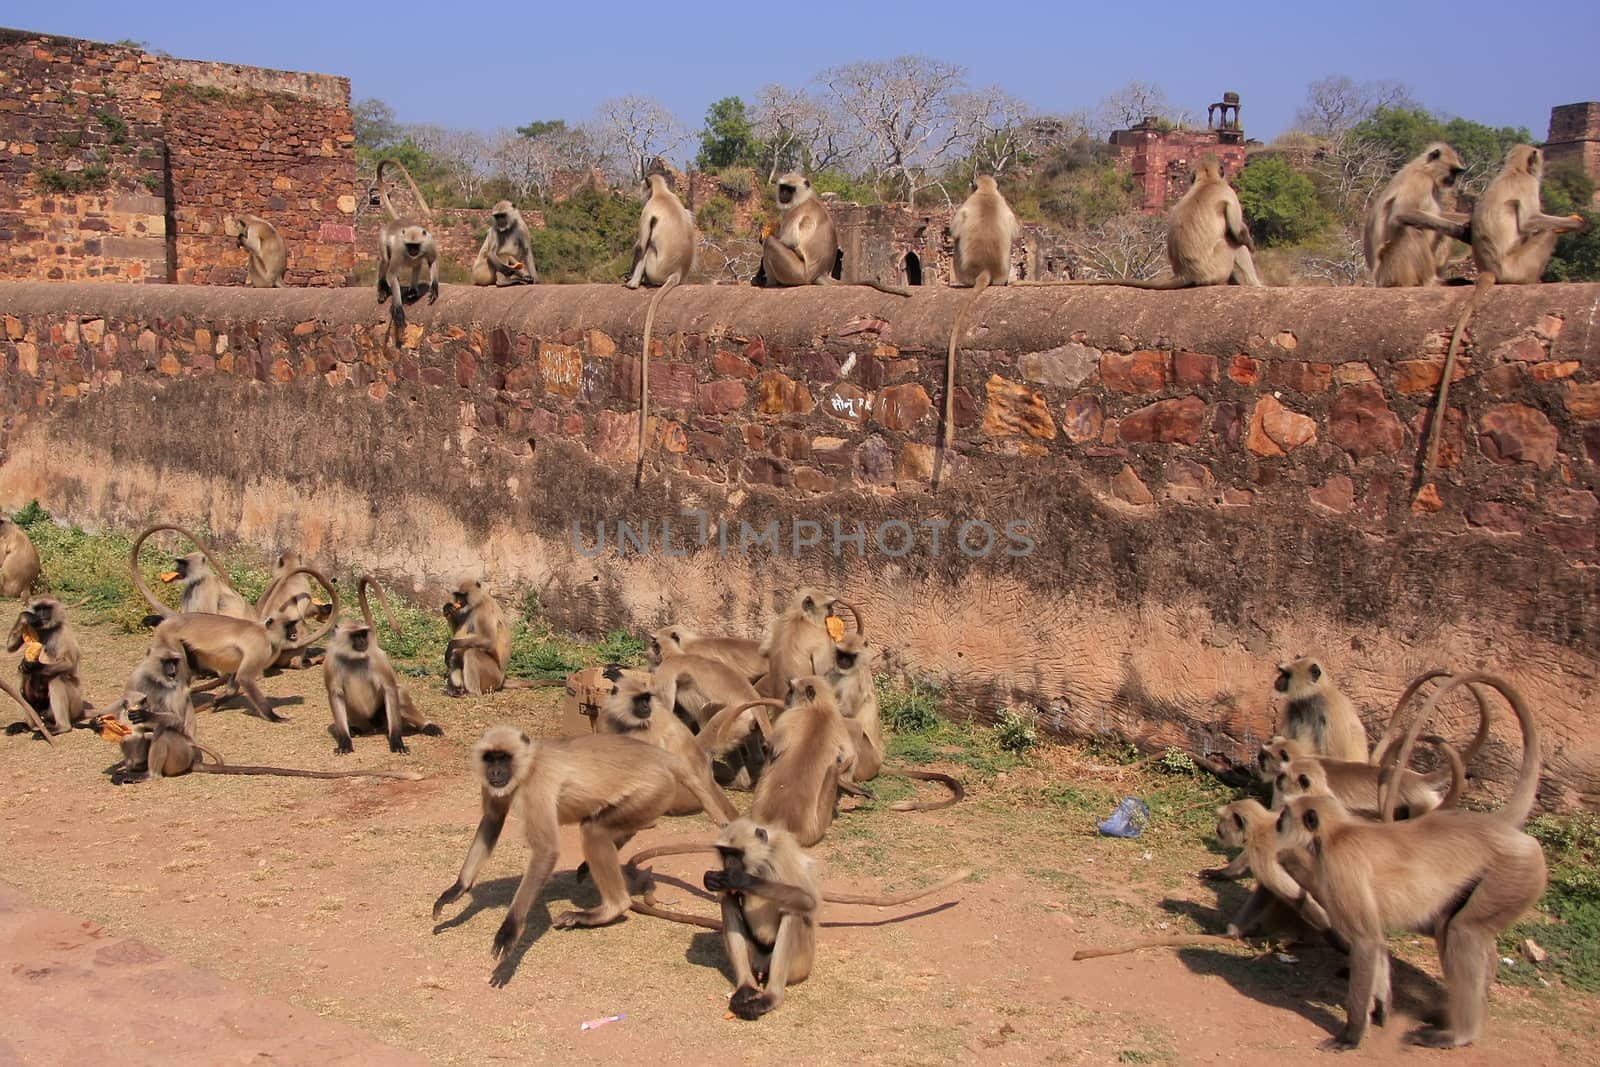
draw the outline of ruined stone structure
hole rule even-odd
[[[907,286],[948,285],[954,277],[953,264],[954,247],[948,232],[953,212],[944,206],[911,209],[902,203],[864,205],[830,202],[829,207],[835,222],[844,259],[842,278],[847,281],[870,279]],[[1076,277],[1080,261],[1059,233],[1041,224],[1023,224],[1014,243],[1013,278],[1017,280],[1058,280]]]
[[[1042,728],[1245,759],[1273,726],[1273,663],[1316,648],[1376,730],[1406,679],[1436,664],[1495,669],[1515,678],[1546,725],[1546,804],[1600,800],[1600,692],[1583,683],[1600,669],[1600,340],[1590,322],[1600,284],[1497,287],[1472,324],[1435,486],[1415,492],[1417,454],[1459,294],[1441,289],[992,290],[981,303],[960,364],[955,458],[937,495],[929,492],[947,333],[967,294],[932,288],[908,300],[850,288],[761,293],[746,287],[685,286],[662,303],[652,375],[651,457],[641,489],[633,488],[637,348],[649,294],[610,286],[545,286],[493,291],[447,286],[437,305],[416,305],[404,349],[385,347],[386,322],[367,292],[0,283],[0,508],[38,499],[61,520],[130,530],[151,519],[191,520],[268,552],[292,542],[335,572],[367,567],[433,595],[455,574],[481,570],[504,596],[531,585],[557,623],[592,632],[669,620],[749,634],[797,584],[826,584],[860,605],[886,663],[949,683],[963,709],[1036,708]],[[1504,786],[1519,756],[1514,728],[1504,719],[1478,773],[1490,790]],[[1464,738],[1473,712],[1464,706],[1447,726]]]
[[[287,282],[292,285],[344,285],[354,266],[355,161],[347,79],[175,59],[120,46],[0,29],[0,241],[8,249],[0,264],[0,279],[244,284],[246,255],[224,231],[224,217],[249,212],[272,220],[291,248]]]
[[[1130,172],[1142,200],[1142,210],[1152,213],[1165,211],[1188,190],[1195,161],[1208,154],[1217,156],[1226,177],[1232,178],[1243,168],[1248,148],[1260,143],[1246,140],[1240,118],[1239,94],[1224,93],[1223,101],[1208,106],[1208,127],[1204,131],[1171,126],[1153,115],[1130,129],[1115,131],[1109,140],[1119,151],[1119,165]]]
[[[1552,107],[1547,139],[1544,149],[1547,169],[1564,164],[1575,164],[1581,167],[1598,186],[1593,201],[1600,206],[1600,102],[1586,102]]]

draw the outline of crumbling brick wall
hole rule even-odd
[[[1225,143],[1218,131],[1184,129],[1164,130],[1152,125],[1142,125],[1134,129],[1117,131],[1111,141],[1119,149],[1119,164],[1130,172],[1141,200],[1142,210],[1149,212],[1164,212],[1189,189],[1194,164],[1204,155],[1215,155],[1222,164],[1224,176],[1232,181],[1245,165],[1247,149],[1243,142]]]
[[[1547,169],[1565,164],[1575,164],[1584,170],[1590,178],[1600,185],[1600,102],[1586,102],[1552,107],[1545,153]],[[1600,204],[1600,189],[1596,189],[1595,202]]]
[[[354,267],[355,166],[348,82],[341,78],[159,57],[134,48],[0,29],[0,238],[10,253],[0,264],[0,278],[87,281],[244,283],[246,255],[223,231],[223,217],[248,212],[272,220],[290,246],[289,284],[344,285]]]
[[[38,500],[64,520],[129,528],[152,519],[203,519],[222,536],[273,550],[294,543],[330,569],[371,568],[430,594],[462,571],[480,572],[506,597],[532,585],[557,622],[588,631],[683,622],[750,635],[798,584],[827,584],[862,606],[884,665],[945,681],[969,712],[1032,708],[1043,728],[1244,759],[1273,726],[1273,663],[1316,648],[1377,731],[1406,679],[1431,666],[1484,667],[1512,676],[1541,716],[1547,744],[1545,802],[1561,806],[1600,800],[1600,694],[1579,682],[1600,670],[1600,339],[1590,327],[1600,284],[1497,287],[1472,325],[1433,486],[1416,493],[1418,449],[1460,294],[1446,290],[1214,289],[1175,293],[1019,288],[986,292],[960,356],[954,455],[931,493],[947,333],[969,294],[934,288],[907,299],[842,288],[763,293],[746,287],[684,286],[662,302],[653,362],[649,465],[635,489],[638,349],[648,293],[592,284],[489,291],[447,286],[437,305],[415,305],[403,348],[385,344],[386,320],[367,292],[0,284],[0,506]],[[1476,774],[1493,788],[1515,776],[1516,732],[1504,718]],[[1470,708],[1446,729],[1470,734]]]
[[[132,50],[0,30],[0,243],[7,247],[0,259],[0,278],[69,281],[166,281],[169,272],[165,201],[165,150],[159,104],[150,99],[156,83],[157,60]]]
[[[354,134],[348,105],[332,106],[277,90],[247,89],[236,91],[172,81],[162,88],[170,164],[176,273],[178,283],[243,284],[248,255],[224,229],[224,218],[249,213],[271,220],[290,248],[287,285],[346,285],[353,272],[355,193],[353,166]]]

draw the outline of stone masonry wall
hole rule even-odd
[[[1594,101],[1552,107],[1545,152],[1547,169],[1568,163],[1579,165],[1595,182],[1600,185],[1600,103]],[[1600,190],[1596,190],[1594,201],[1600,205]]]
[[[0,238],[10,253],[0,264],[0,278],[77,281],[190,282],[243,285],[247,256],[224,232],[224,217],[247,212],[269,218],[290,245],[290,285],[344,285],[351,279],[354,263],[355,162],[348,82],[341,78],[152,56],[133,48],[0,29]]]
[[[170,156],[177,281],[183,283],[243,285],[249,256],[224,229],[224,217],[250,213],[271,220],[290,248],[287,285],[342,286],[353,277],[355,241],[354,133],[347,101],[334,107],[275,91],[249,90],[237,92],[173,83],[163,93]]]
[[[167,281],[169,268],[165,209],[165,147],[162,134],[156,59],[132,50],[0,29],[0,243],[7,247],[0,259],[0,279]],[[74,193],[72,187],[99,185]]]
[[[1475,321],[1451,399],[1442,467],[1431,488],[1414,493],[1419,442],[1463,290],[1283,289],[1179,292],[993,289],[982,298],[958,367],[956,453],[936,494],[930,489],[947,332],[969,293],[933,289],[906,300],[851,288],[762,293],[745,287],[687,286],[663,300],[653,361],[649,464],[635,489],[637,347],[649,294],[610,286],[543,286],[493,292],[448,285],[436,306],[416,305],[404,348],[390,349],[371,292],[0,284],[0,507],[38,499],[62,520],[130,529],[152,519],[194,520],[267,551],[291,542],[331,569],[372,568],[430,597],[459,572],[482,574],[506,597],[530,585],[557,622],[588,631],[669,621],[749,635],[801,583],[826,584],[861,605],[886,669],[908,669],[949,683],[966,709],[1033,708],[1046,731],[1111,736],[1244,760],[1273,727],[1273,663],[1316,649],[1377,732],[1406,679],[1437,664],[1503,671],[1522,688],[1546,727],[1546,802],[1560,807],[1600,800],[1600,609],[1596,531],[1600,477],[1600,284],[1496,287]],[[1519,759],[1514,729],[1503,720],[1477,776],[1496,789]],[[1465,708],[1449,732],[1471,732]]]
[[[1121,165],[1128,169],[1142,198],[1142,208],[1147,212],[1164,212],[1187,192],[1191,182],[1193,166],[1204,155],[1216,155],[1222,164],[1224,176],[1233,181],[1246,164],[1247,146],[1242,143],[1220,143],[1217,130],[1163,130],[1142,126],[1131,130],[1116,131],[1111,140],[1121,153]]]

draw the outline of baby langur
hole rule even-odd
[[[717,806],[708,812],[723,822],[739,814],[712,778],[711,759],[722,752],[712,750],[712,735],[704,732],[699,739],[673,712],[672,705],[655,694],[649,677],[622,675],[615,681],[595,721],[595,732],[633,737],[678,755],[701,783],[701,790],[679,787],[674,803],[667,813],[671,815],[691,815],[701,811],[701,797],[707,792],[717,800]]]
[[[1465,223],[1468,216],[1444,214],[1440,191],[1452,188],[1465,169],[1459,156],[1450,145],[1437,141],[1404,166],[1391,180],[1369,210],[1363,234],[1364,256],[1377,286],[1439,286],[1442,271],[1449,258],[1451,239],[1441,228]],[[1429,230],[1417,228],[1421,222],[1439,223],[1441,229]]]
[[[26,597],[39,577],[41,568],[38,554],[26,532],[8,516],[0,514],[0,597],[15,598]]]
[[[1253,242],[1236,193],[1222,176],[1220,164],[1214,156],[1205,156],[1198,162],[1190,190],[1168,212],[1167,252],[1172,278],[1143,281],[1100,279],[1071,284],[1114,285],[1152,290],[1171,290],[1228,284],[1262,287],[1253,262]]]
[[[435,900],[434,918],[475,884],[480,870],[492,852],[513,806],[517,808],[530,850],[529,863],[493,943],[492,955],[498,959],[507,956],[524,928],[529,911],[551,873],[558,857],[560,825],[578,824],[587,869],[601,893],[601,904],[591,909],[561,912],[552,923],[558,928],[606,925],[626,913],[630,900],[617,849],[672,808],[680,789],[695,791],[704,811],[718,811],[717,800],[679,756],[633,738],[594,734],[535,742],[527,733],[511,726],[496,726],[486,732],[474,747],[470,764],[482,787],[482,820],[456,881]]]
[[[1538,725],[1520,695],[1501,679],[1482,673],[1454,676],[1437,689],[1411,725],[1392,765],[1404,766],[1417,735],[1445,693],[1460,685],[1485,684],[1497,689],[1511,705],[1521,724],[1524,754],[1518,780],[1503,809],[1490,813],[1442,809],[1402,822],[1371,822],[1354,816],[1332,796],[1302,796],[1288,802],[1276,824],[1280,849],[1306,848],[1313,856],[1309,888],[1351,947],[1346,1027],[1331,1043],[1342,1049],[1358,1047],[1370,1019],[1381,1025],[1390,1011],[1391,990],[1387,932],[1402,929],[1434,936],[1440,955],[1447,997],[1441,1026],[1425,1026],[1408,1035],[1415,1043],[1446,1048],[1468,1044],[1481,1036],[1498,937],[1538,900],[1547,885],[1546,861],[1540,844],[1522,829],[1535,800],[1541,766]],[[1390,788],[1384,798],[1385,813],[1391,812],[1398,790]]]
[[[338,754],[353,753],[352,729],[374,728],[382,721],[391,752],[410,753],[403,736],[406,727],[429,736],[443,736],[443,730],[426,718],[398,677],[384,650],[379,646],[367,594],[368,586],[375,588],[392,630],[399,632],[382,589],[369,575],[363,575],[357,585],[363,621],[338,623],[322,664]]]
[[[7,641],[7,652],[25,651],[18,663],[18,678],[22,701],[35,712],[38,720],[48,713],[52,721],[51,732],[62,734],[91,721],[91,707],[84,698],[79,672],[81,657],[78,641],[68,620],[65,606],[54,597],[39,597],[26,604],[19,613]]]
[[[873,652],[863,634],[846,634],[833,647],[833,663],[827,673],[856,752],[854,779],[860,783],[875,778],[883,766],[885,748],[881,733],[880,711],[871,664]]]
[[[975,178],[973,190],[952,218],[950,231],[954,246],[953,270],[956,285],[973,287],[973,294],[958,314],[952,329],[947,357],[941,449],[932,484],[937,488],[944,459],[951,446],[954,427],[954,395],[958,345],[985,289],[991,285],[1005,286],[1010,282],[1012,246],[1017,228],[1016,218],[992,176],[980,175]]]
[[[395,346],[402,344],[406,321],[403,304],[415,302],[421,295],[419,283],[421,273],[426,267],[429,277],[429,304],[436,302],[439,292],[438,248],[434,237],[424,225],[402,217],[396,212],[383,188],[383,174],[386,167],[398,169],[420,204],[424,215],[432,219],[431,209],[404,166],[392,157],[378,162],[374,191],[387,217],[379,233],[377,300],[379,305],[393,298],[389,309]],[[402,275],[409,269],[409,284],[402,286]]]
[[[471,271],[474,286],[506,286],[538,283],[537,272],[533,261],[530,231],[518,209],[507,200],[501,200],[491,210],[491,227],[485,237]]]
[[[636,289],[642,284],[660,287],[650,300],[646,313],[640,369],[640,411],[637,480],[641,479],[646,456],[649,400],[648,373],[653,326],[659,304],[668,291],[685,281],[694,268],[697,246],[696,228],[692,214],[682,205],[662,174],[653,172],[647,180],[630,276],[626,284],[629,289]]]
[[[235,223],[237,227],[237,245],[248,251],[247,286],[265,288],[284,287],[283,279],[288,261],[287,246],[272,223],[265,219],[249,214],[238,217]]]
[[[1314,755],[1355,762],[1365,762],[1368,757],[1367,737],[1364,727],[1351,702],[1334,684],[1319,661],[1313,658],[1303,657],[1279,665],[1275,688],[1286,700],[1279,732],[1284,737],[1309,745]]]
[[[837,284],[831,273],[839,256],[836,228],[826,207],[814,193],[810,179],[791,171],[778,179],[776,199],[781,216],[779,231],[764,242],[762,262],[753,283],[760,287],[775,288]],[[855,282],[888,294],[911,297],[910,291],[902,287],[886,285],[875,280]]]
[[[796,592],[789,608],[771,622],[758,651],[768,662],[768,671],[757,687],[762,696],[784,698],[788,695],[790,679],[813,674],[824,674],[833,667],[833,639],[827,628],[827,620],[836,614],[837,607],[844,607],[852,613],[857,633],[865,632],[861,614],[852,604],[814,588],[804,588]]]
[[[1333,930],[1326,912],[1284,865],[1284,859],[1304,875],[1309,870],[1310,856],[1286,854],[1280,857],[1276,829],[1276,814],[1253,799],[1245,799],[1217,808],[1216,836],[1224,847],[1244,849],[1225,867],[1200,871],[1200,877],[1212,880],[1235,880],[1252,873],[1257,881],[1256,889],[1227,926],[1227,937],[1242,938],[1255,927],[1277,900],[1289,908],[1309,927],[1323,934],[1330,944],[1344,952],[1349,949]]]
[[[685,653],[720,660],[737,670],[752,683],[758,682],[768,672],[768,661],[761,651],[762,641],[754,639],[702,636],[682,625],[672,625],[656,631],[649,636],[649,656],[652,667],[659,666],[664,656],[676,653]]]
[[[162,524],[146,528],[134,542],[130,557],[132,582],[159,619],[171,618],[175,613],[156,598],[145,581],[138,562],[143,544],[151,534],[162,531],[177,532],[194,544],[200,551],[173,558],[173,570],[160,576],[164,582],[181,581],[180,609],[181,613],[207,613],[252,620],[258,618],[256,609],[228,583],[226,570],[206,545],[185,528]]]
[[[189,696],[189,676],[183,655],[175,649],[153,646],[130,678],[120,705],[120,719],[133,725],[133,731],[120,742],[124,760],[111,772],[114,784],[140,783],[193,772],[234,775],[261,775],[327,779],[361,777],[379,777],[419,781],[425,776],[412,771],[315,771],[284,767],[227,765],[220,756],[194,740],[193,708]]]
[[[1585,229],[1587,224],[1580,215],[1561,217],[1542,214],[1541,201],[1543,154],[1539,149],[1524,144],[1511,148],[1503,167],[1474,205],[1470,225],[1470,243],[1479,274],[1473,291],[1452,331],[1430,429],[1423,474],[1435,469],[1441,444],[1449,387],[1465,329],[1494,284],[1537,284],[1561,234]],[[1460,237],[1459,228],[1444,228],[1447,233]]]

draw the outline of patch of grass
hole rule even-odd
[[[1154,765],[1158,769],[1175,774],[1194,774],[1198,768],[1189,754],[1175,748],[1169,747],[1162,756]]]
[[[593,655],[603,664],[615,663],[630,666],[641,666],[645,660],[647,647],[645,642],[619,628],[608,632],[604,639],[594,646]]]
[[[1544,846],[1550,874],[1548,890],[1537,907],[1546,918],[1525,920],[1500,938],[1500,954],[1517,959],[1517,967],[1500,969],[1500,979],[1511,984],[1532,985],[1541,973],[1555,973],[1568,986],[1588,992],[1600,992],[1600,866],[1600,816],[1590,813],[1567,817],[1543,815],[1530,821],[1525,829]],[[1544,964],[1532,964],[1523,957],[1520,944],[1530,937],[1550,954]]]
[[[167,91],[176,95],[186,95],[198,101],[218,103],[232,96],[228,91],[218,87],[174,82],[166,86]]]
[[[125,143],[128,133],[128,124],[119,114],[109,109],[102,108],[94,112],[95,116],[106,130],[108,144],[119,145]]]
[[[111,177],[107,166],[98,163],[87,165],[76,171],[67,171],[56,168],[44,168],[37,172],[36,181],[42,189],[49,192],[74,194],[105,189],[110,183]]]
[[[992,728],[996,742],[1003,750],[1014,753],[1023,753],[1035,746],[1039,741],[1032,719],[1012,709],[1007,709]]]
[[[12,516],[34,543],[54,595],[73,606],[74,615],[86,622],[110,622],[126,633],[141,632],[149,608],[135,590],[129,573],[130,537],[115,533],[88,533],[80,528],[57,525],[35,500]],[[553,631],[538,615],[538,597],[530,592],[521,602],[522,616],[513,618],[512,656],[508,665],[509,676],[560,677],[585,666],[616,662],[635,666],[644,662],[645,644],[622,630],[613,630],[595,645]],[[451,634],[443,614],[390,594],[396,628],[391,628],[379,604],[373,604],[380,642],[400,673],[417,679],[443,674],[442,652]],[[174,534],[157,534],[144,547],[139,568],[157,598],[175,610],[178,606],[178,586],[160,583],[158,575],[169,568],[173,553],[193,550]],[[217,553],[232,586],[251,603],[257,601],[272,576],[262,557],[252,549],[241,547]],[[355,618],[359,611],[354,588],[342,588],[346,617]],[[210,544],[212,532],[203,524],[190,524],[196,535]]]
[[[582,667],[584,658],[582,646],[571,640],[554,634],[546,624],[523,619],[514,626],[510,658],[507,664],[507,675],[517,677],[534,677],[564,676]]]
[[[1094,786],[1059,785],[1046,787],[1040,799],[1051,806],[1076,815],[1101,819],[1115,804],[1115,792],[1108,787]]]
[[[909,687],[895,682],[886,676],[878,676],[876,680],[881,721],[886,728],[897,734],[926,734],[945,722],[939,712],[941,694],[938,689],[918,679],[913,679]]]
[[[398,631],[389,627],[379,604],[373,603],[380,643],[400,672],[412,677],[424,677],[443,673],[442,651],[450,636],[449,627],[441,612],[418,606],[391,594],[388,598],[393,610]],[[359,604],[352,598],[349,609],[353,613],[359,611]]]
[[[1095,736],[1086,740],[1084,748],[1088,756],[1098,762],[1110,764],[1132,764],[1142,759],[1138,747],[1128,742]]]
[[[986,780],[1021,766],[1024,761],[1019,754],[1001,748],[993,730],[974,727],[970,724],[941,719],[925,731],[902,734],[886,729],[887,749],[890,757],[906,764],[916,765],[940,762],[953,764],[970,769]]]

